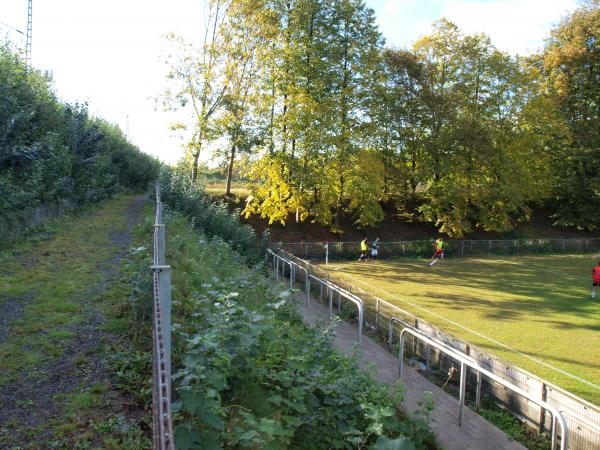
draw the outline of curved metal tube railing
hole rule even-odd
[[[552,428],[551,432],[552,442],[552,448],[555,448],[557,424],[561,426],[561,433],[560,446],[561,450],[568,450],[568,426],[560,410],[543,400],[535,398],[517,386],[501,378],[480,365],[475,359],[443,342],[438,341],[421,333],[402,319],[392,316],[389,321],[398,323],[405,327],[400,333],[402,357],[399,364],[399,373],[401,374],[403,361],[404,335],[408,333],[454,358],[461,362],[461,392],[459,416],[459,424],[461,423],[464,409],[464,398],[466,386],[466,370],[468,366],[476,372],[477,378],[476,404],[478,409],[481,395],[481,376],[485,376],[517,394],[522,396],[552,414]],[[330,317],[332,313],[332,301],[331,292],[340,290],[358,300],[362,303],[362,299],[330,282],[317,277],[310,273],[310,264],[282,249],[277,249],[288,258],[278,255],[277,256],[291,262],[295,268],[300,268],[309,274],[306,285],[307,297],[307,308],[310,301],[310,280],[318,280],[323,285],[330,289]],[[396,306],[377,297],[375,321],[378,325],[380,312],[380,305],[384,304],[391,307]],[[596,426],[586,419],[578,416],[576,418],[586,425]],[[388,324],[388,334],[393,333],[392,324]],[[361,309],[364,314],[364,308],[359,308],[359,317]],[[389,337],[390,345],[393,339]]]
[[[434,340],[414,329],[409,327],[404,327],[400,332],[399,374],[402,375],[404,350],[404,339],[406,334],[410,334],[414,337],[421,340],[458,360],[461,364],[460,379],[459,404],[459,426],[462,426],[462,419],[464,411],[464,403],[466,387],[466,367],[470,367],[474,370],[516,393],[526,398],[551,413],[553,417],[551,434],[552,444],[551,449],[556,448],[556,425],[559,424],[561,429],[561,435],[560,450],[568,450],[568,428],[565,420],[561,413],[558,409],[544,401],[536,398],[520,388],[496,375],[479,365],[469,356],[449,347],[444,344]]]
[[[329,281],[318,277],[310,273],[308,269],[299,264],[268,249],[267,253],[273,256],[273,262],[277,275],[277,281],[279,278],[279,262],[290,265],[290,287],[294,286],[295,270],[299,269],[305,271],[305,288],[307,295],[307,308],[310,304],[310,291],[311,279],[328,288],[329,293],[329,319],[331,322],[333,315],[333,292],[337,292],[341,299],[342,297],[356,305],[358,312],[358,342],[360,343],[362,339],[362,331],[364,323],[364,305],[362,299]]]

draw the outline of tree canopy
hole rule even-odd
[[[552,206],[558,224],[593,230],[600,221],[598,178],[600,171],[598,123],[600,9],[596,0],[585,3],[553,30],[542,53],[526,58],[501,52],[485,34],[468,35],[445,18],[435,23],[431,32],[408,49],[386,48],[372,12],[362,0],[227,0],[206,0],[214,41],[221,42],[219,57],[224,63],[211,69],[199,64],[188,75],[193,80],[215,79],[221,90],[212,87],[207,91],[223,93],[212,112],[215,123],[211,140],[226,142],[219,154],[227,161],[229,175],[240,151],[253,162],[247,175],[255,182],[243,214],[258,214],[272,223],[311,220],[337,228],[345,215],[361,227],[369,227],[384,219],[384,204],[409,220],[429,220],[450,236],[459,236],[474,229],[508,231],[519,221],[528,220],[533,206]],[[187,70],[201,59],[188,61],[175,70]],[[198,83],[181,78],[181,90]],[[200,117],[193,126],[200,130],[206,123]],[[198,133],[194,132],[189,145],[196,146]],[[203,42],[200,55],[213,48]]]

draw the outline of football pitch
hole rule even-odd
[[[600,406],[600,295],[591,300],[591,269],[598,262],[589,255],[548,255],[537,256],[474,258],[446,258],[430,269],[426,259],[402,259],[355,262],[333,262],[319,267],[333,272],[353,285],[414,314],[426,321],[459,338],[510,362],[595,404]],[[557,369],[554,369],[529,358],[538,360]],[[530,357],[519,355],[507,346]]]

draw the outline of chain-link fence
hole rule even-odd
[[[526,239],[504,240],[447,240],[444,245],[445,256],[457,257],[502,256],[535,255],[542,254],[555,254],[600,253],[600,238],[577,238],[575,239]],[[317,261],[348,260],[357,259],[360,254],[360,242],[300,242],[298,243],[276,243],[275,246],[287,251],[292,254],[309,261]],[[378,258],[384,259],[402,257],[432,257],[435,240],[413,240],[411,241],[380,241],[378,245]]]

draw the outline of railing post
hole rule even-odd
[[[399,343],[400,347],[399,352],[399,377],[402,377],[403,370],[403,366],[404,346],[404,333],[400,331],[400,339]]]
[[[332,311],[333,307],[333,290],[329,288],[329,321],[331,322],[333,315]]]
[[[460,380],[459,403],[459,412],[458,423],[459,427],[462,426],[462,422],[464,411],[465,398],[466,386],[466,368],[465,363],[461,361],[460,372]]]

